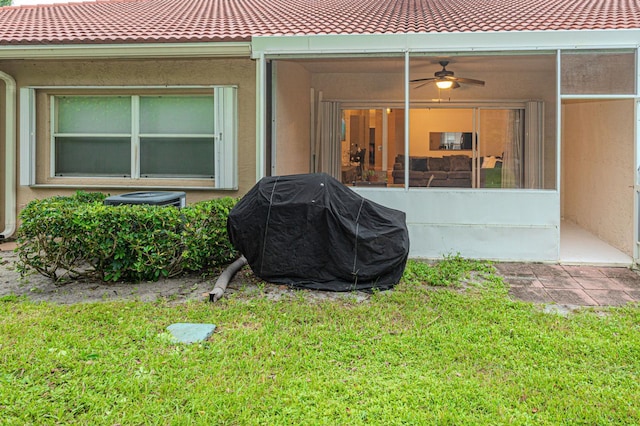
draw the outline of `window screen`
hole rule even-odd
[[[129,177],[131,172],[130,149],[130,138],[81,137],[57,137],[56,142],[55,160],[56,176],[112,176]]]
[[[174,96],[164,97],[146,97],[140,97],[140,133],[145,134],[213,134],[214,102],[211,96],[204,96],[178,97]]]
[[[635,94],[635,85],[636,61],[634,52],[580,51],[563,51],[561,58],[561,88],[562,94]]]
[[[87,134],[98,134],[131,133],[131,97],[78,97],[57,97],[57,118],[58,122],[57,133],[66,134],[80,133]]]
[[[140,169],[142,177],[180,176],[185,177],[214,177],[214,143],[213,138],[193,138],[160,137],[156,138],[140,138]]]

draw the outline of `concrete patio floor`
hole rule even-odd
[[[496,270],[510,286],[509,293],[512,298],[535,303],[564,305],[569,306],[620,306],[635,302],[640,302],[640,274],[628,268],[622,267],[575,266],[551,264],[525,263],[495,263]]]

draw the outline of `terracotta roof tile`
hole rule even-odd
[[[0,8],[0,44],[130,43],[153,42],[240,41],[248,41],[255,35],[352,34],[373,34],[453,32],[609,29],[640,28],[640,2],[636,0],[174,0],[105,0],[93,2]]]

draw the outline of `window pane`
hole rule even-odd
[[[479,150],[480,183],[478,187],[487,188],[523,188],[525,175],[524,140],[524,110],[499,110],[481,110],[480,121],[481,134],[478,142]]]
[[[57,133],[127,134],[131,133],[131,99],[127,97],[79,97],[56,97],[57,105]]]
[[[404,174],[405,164],[409,171],[409,186],[416,187],[453,187],[472,188],[473,181],[472,141],[474,126],[472,109],[445,108],[411,108],[410,113],[410,148],[409,157],[399,170]]]
[[[156,176],[163,177],[199,177],[214,178],[214,143],[213,138],[140,138],[140,160],[141,176],[146,177]]]
[[[140,97],[140,133],[145,134],[214,134],[213,120],[214,114],[214,101],[213,96],[169,97]]]
[[[480,175],[479,187],[484,188],[503,188],[503,157],[509,146],[513,141],[513,136],[509,130],[511,117],[510,116],[510,110],[488,109],[480,111],[480,126],[481,132],[479,136],[478,143]],[[514,161],[508,165],[513,168]],[[508,181],[505,179],[505,185]]]
[[[56,137],[55,142],[55,176],[79,175],[88,176],[130,176],[130,138],[72,137]]]

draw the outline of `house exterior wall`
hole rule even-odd
[[[310,172],[310,130],[311,80],[309,72],[299,65],[286,61],[274,61],[275,88],[274,93],[276,122],[273,143],[275,150],[275,175],[306,173]]]
[[[634,220],[634,126],[634,100],[593,100],[592,101],[568,102],[563,105],[562,188],[562,217],[574,222],[628,255],[633,256],[634,237],[632,232]]]
[[[256,182],[256,83],[255,63],[251,59],[231,58],[201,59],[174,59],[124,60],[84,60],[0,61],[0,70],[14,77],[19,87],[42,86],[124,86],[236,85],[238,89],[238,162],[238,191],[202,190],[187,190],[187,203],[224,196],[240,196],[248,191]],[[42,113],[47,101],[46,97],[38,96],[37,101],[38,112],[37,125],[37,174],[41,181],[46,180],[42,173],[49,159],[41,155],[49,147],[50,129],[48,113]],[[19,212],[30,200],[56,195],[71,194],[84,186],[80,183],[65,187],[54,188],[18,186],[17,207]],[[106,193],[115,194],[144,189],[144,183],[131,182],[130,187],[102,190]],[[97,181],[98,186],[108,183]],[[173,187],[175,183],[166,183]]]
[[[380,190],[357,187],[356,192],[380,204],[406,212],[406,222],[410,234],[410,257],[434,259],[457,254],[469,258],[508,261],[557,261],[559,252],[559,196],[557,191],[470,190],[433,188],[429,189],[412,189],[408,191],[397,189]]]

